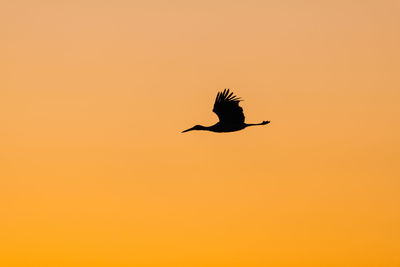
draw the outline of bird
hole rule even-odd
[[[193,127],[181,132],[183,133],[195,130],[202,130],[220,133],[233,132],[241,130],[247,127],[252,126],[265,125],[270,123],[270,121],[264,121],[260,123],[253,124],[249,124],[245,123],[245,118],[242,107],[239,106],[239,102],[243,101],[242,99],[234,95],[234,93],[229,91],[231,90],[225,88],[223,92],[218,92],[214,103],[213,112],[218,116],[219,120],[215,125],[209,126],[196,125]]]

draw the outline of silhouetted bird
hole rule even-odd
[[[226,89],[222,92],[218,92],[214,105],[213,112],[217,114],[219,118],[219,122],[212,126],[207,127],[205,126],[197,125],[189,129],[183,131],[182,133],[187,132],[193,130],[205,130],[215,132],[232,132],[241,130],[249,126],[261,125],[265,125],[271,122],[269,121],[263,121],[262,123],[254,124],[245,124],[245,117],[243,113],[243,109],[239,106],[239,102],[243,100],[232,94],[233,92],[230,93],[229,89]]]

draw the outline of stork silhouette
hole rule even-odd
[[[222,132],[232,132],[241,130],[249,126],[265,125],[271,122],[269,121],[264,121],[260,123],[254,124],[245,124],[245,117],[243,113],[243,109],[239,106],[239,102],[243,101],[228,90],[230,89],[224,89],[224,92],[218,92],[214,105],[213,112],[216,113],[219,118],[219,122],[212,126],[208,126],[197,125],[181,132],[183,133],[194,130],[203,130],[221,133]]]

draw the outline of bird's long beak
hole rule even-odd
[[[182,133],[183,133],[193,130],[194,127],[190,128],[186,130],[182,131]]]

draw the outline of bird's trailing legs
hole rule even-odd
[[[270,123],[270,121],[263,121],[263,122],[255,124],[246,124],[246,127],[250,126],[265,125]]]

